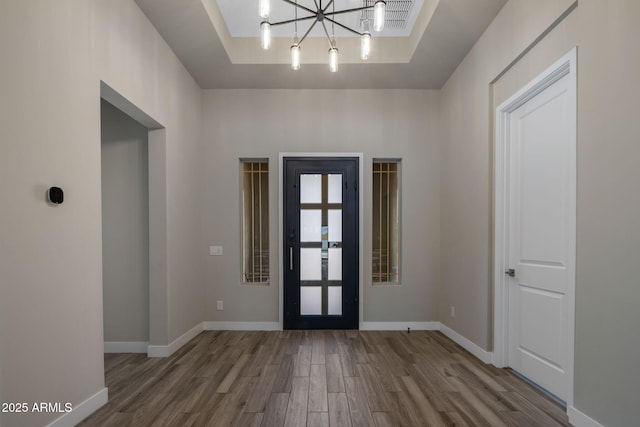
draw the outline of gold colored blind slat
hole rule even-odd
[[[399,283],[399,238],[398,234],[399,227],[397,223],[399,217],[398,212],[399,207],[398,186],[398,162],[374,162],[373,167],[373,217],[372,279],[373,283]]]
[[[243,162],[243,274],[243,282],[248,283],[266,283],[269,279],[269,247],[268,182],[268,162]]]

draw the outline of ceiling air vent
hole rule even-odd
[[[385,28],[397,30],[401,30],[406,28],[408,19],[415,0],[386,0],[386,11]],[[373,9],[363,10],[360,19],[361,23],[366,20],[373,22]],[[376,0],[363,0],[363,6],[373,6]]]

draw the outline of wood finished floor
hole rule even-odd
[[[208,331],[200,334],[169,358],[151,358],[138,354],[105,354],[106,384],[109,390],[109,402],[80,425],[82,426],[310,426],[491,426],[570,426],[564,409],[508,371],[485,365],[440,333],[431,331],[398,332],[344,331]]]

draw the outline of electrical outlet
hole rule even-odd
[[[451,306],[450,309],[450,316],[453,318],[455,318],[455,306]]]
[[[210,246],[209,249],[209,255],[212,256],[219,256],[223,255],[223,247],[221,246]]]
[[[217,303],[217,310],[221,311],[222,309],[223,311],[223,302],[222,300],[218,300]]]

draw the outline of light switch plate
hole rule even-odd
[[[210,246],[209,249],[209,255],[212,256],[219,256],[223,255],[223,247],[221,246]]]

